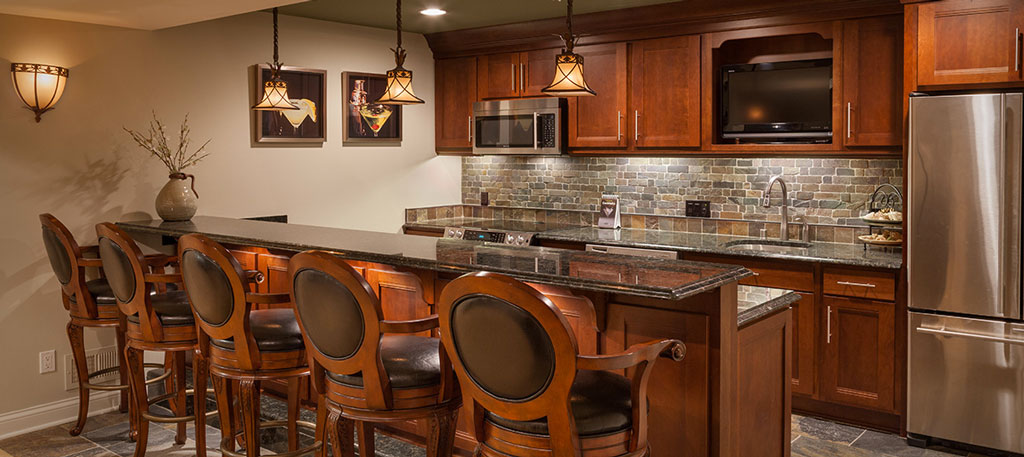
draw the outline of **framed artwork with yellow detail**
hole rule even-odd
[[[279,76],[287,85],[288,101],[297,108],[278,111],[253,111],[255,118],[255,139],[257,143],[322,143],[326,141],[326,71],[307,68],[283,66]],[[263,96],[264,82],[271,78],[271,70],[267,64],[256,65],[256,101]]]
[[[402,138],[402,110],[400,105],[383,105],[373,103],[384,94],[387,86],[386,75],[352,72],[342,72],[343,106],[343,143],[350,144],[400,145]]]

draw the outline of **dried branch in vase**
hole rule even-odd
[[[177,149],[172,150],[168,143],[163,123],[157,117],[153,111],[153,119],[150,124],[147,134],[143,134],[123,126],[123,128],[139,146],[151,153],[165,165],[171,174],[182,173],[185,169],[194,165],[209,154],[203,152],[210,141],[209,139],[197,149],[189,154],[188,150],[190,143],[190,132],[187,113],[180,127]]]

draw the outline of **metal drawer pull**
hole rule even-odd
[[[865,283],[858,283],[843,281],[838,281],[835,283],[839,285],[852,286],[870,288],[875,288],[876,286],[875,284]]]
[[[942,329],[936,329],[924,327],[919,327],[915,330],[919,332],[939,335],[963,337],[988,341],[1019,345],[1024,345],[1024,340],[1020,340],[1003,338],[987,335],[962,332],[953,331]]]
[[[621,128],[622,115],[621,111],[617,111],[617,141],[621,141],[622,137]]]
[[[832,336],[831,321],[832,310],[831,306],[828,306],[827,309],[828,310],[827,315],[827,343],[830,344]]]
[[[851,136],[851,130],[852,132],[851,126],[852,122],[851,115],[852,107],[852,103],[848,101],[847,108],[847,114],[846,137],[849,139]]]
[[[1014,71],[1019,71],[1020,67],[1020,51],[1019,47],[1020,43],[1020,29],[1015,27],[1015,33],[1014,37],[1015,43],[1015,60]]]
[[[638,141],[638,110],[635,110],[634,113],[635,114],[634,119],[634,142]]]
[[[1024,327],[1019,328],[1015,327],[1012,327],[1011,330],[1012,332],[1019,333],[1024,333]]]

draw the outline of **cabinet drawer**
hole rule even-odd
[[[740,258],[705,255],[683,255],[688,260],[739,265],[746,267],[755,274],[739,281],[739,284],[786,289],[809,292],[814,292],[814,282],[813,267],[809,264],[794,262],[781,263],[748,258]]]
[[[832,295],[890,301],[895,301],[895,274],[891,272],[832,268],[825,268],[823,278],[823,293]]]

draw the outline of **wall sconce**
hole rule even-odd
[[[42,114],[52,109],[62,96],[69,73],[67,68],[50,65],[23,63],[12,63],[11,68],[13,84],[20,98],[35,115],[36,123],[40,122]]]

